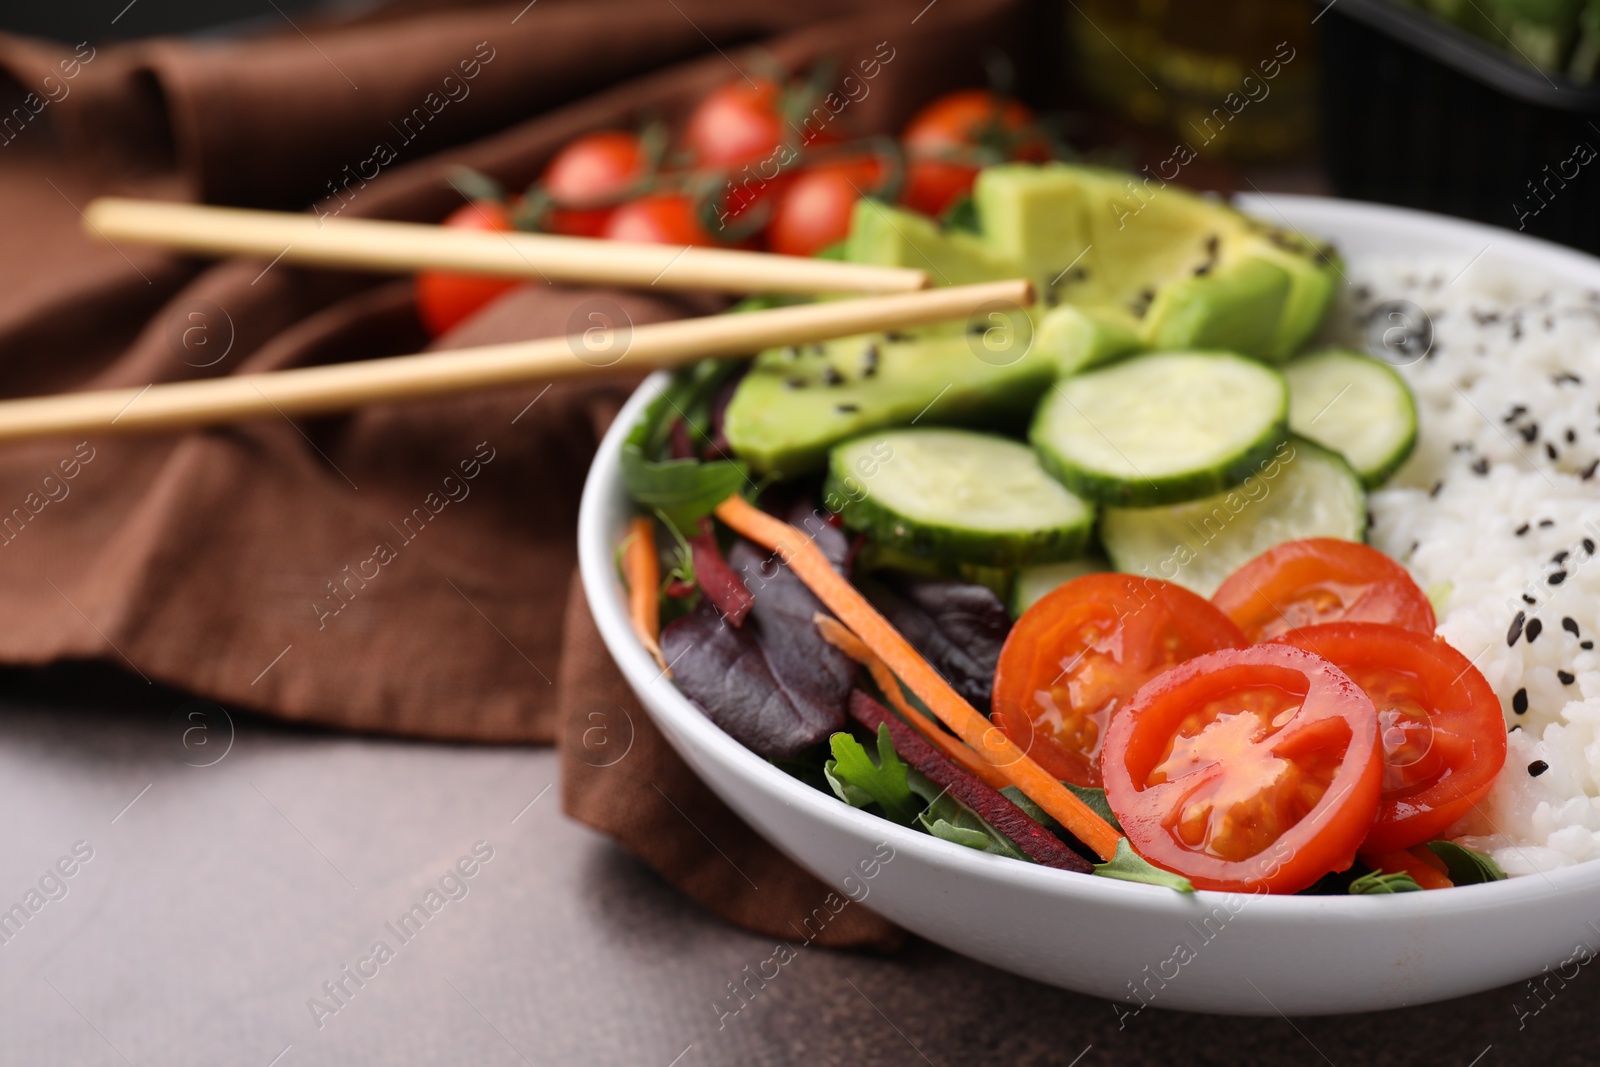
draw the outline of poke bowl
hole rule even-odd
[[[1339,296],[1330,317],[1401,354],[1393,361],[1417,395],[1422,438],[1397,484],[1372,491],[1360,530],[1352,531],[1403,559],[1438,610],[1440,632],[1490,685],[1511,726],[1497,783],[1447,835],[1497,859],[1512,875],[1432,892],[1280,893],[1218,888],[1187,892],[1024,862],[883,817],[806,781],[733,737],[686,694],[638,636],[617,552],[639,510],[624,481],[625,440],[672,379],[660,372],[642,383],[607,433],[588,475],[579,520],[580,569],[588,603],[607,647],[654,725],[717,795],[784,853],[847,899],[953,951],[1038,981],[1108,999],[1120,1019],[1150,1007],[1251,1015],[1331,1014],[1396,1008],[1471,994],[1593,956],[1600,945],[1600,870],[1594,783],[1583,763],[1592,727],[1580,689],[1600,685],[1600,659],[1590,663],[1587,621],[1598,609],[1581,587],[1600,578],[1551,545],[1577,544],[1591,519],[1584,493],[1595,468],[1579,453],[1596,433],[1596,396],[1581,391],[1600,371],[1575,365],[1553,370],[1548,349],[1581,350],[1562,330],[1594,330],[1600,311],[1583,309],[1600,284],[1600,260],[1505,231],[1407,210],[1288,195],[1240,198],[1239,210],[1292,233],[1330,240],[1338,251]],[[1519,342],[1541,329],[1555,338],[1542,350]],[[1538,646],[1526,636],[1531,619],[1544,616]],[[1529,436],[1525,428],[1542,414],[1558,419]],[[1572,298],[1551,295],[1529,279],[1545,279]]]

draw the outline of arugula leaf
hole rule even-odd
[[[1426,846],[1445,863],[1451,882],[1457,886],[1503,880],[1508,876],[1490,855],[1467,848],[1446,840],[1435,840]]]
[[[748,482],[748,468],[742,462],[727,460],[704,462],[690,458],[662,459],[674,425],[682,420],[691,434],[704,440],[709,417],[707,405],[712,394],[739,368],[737,364],[718,360],[705,360],[676,374],[667,387],[649,406],[623,442],[620,467],[623,483],[632,498],[647,510],[658,512],[667,523],[680,531],[692,529],[692,525]]]
[[[981,235],[982,230],[974,199],[969,195],[956,200],[946,211],[941,221],[945,231],[961,231]]]
[[[903,825],[911,825],[922,809],[907,782],[907,767],[895,750],[886,725],[880,725],[877,738],[878,762],[874,762],[860,742],[850,734],[842,731],[831,735],[829,742],[834,758],[825,764],[825,772],[837,795],[853,806],[866,806],[857,802],[863,794],[882,809],[885,816]]]
[[[1035,862],[1010,839],[966,805],[948,794],[919,771],[912,769],[909,778],[912,790],[929,802],[927,809],[917,818],[921,826],[933,836],[979,850],[1030,862]]]
[[[1111,861],[1094,865],[1094,875],[1099,876],[1166,887],[1185,893],[1195,892],[1193,885],[1187,878],[1154,866],[1136,854],[1125,837],[1118,841],[1115,856]]]
[[[1349,886],[1348,893],[1354,895],[1386,894],[1423,891],[1421,887],[1409,874],[1402,872],[1387,873],[1379,871],[1373,871],[1352,881]]]

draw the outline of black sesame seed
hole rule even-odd
[[[1530,523],[1525,522],[1514,530],[1515,535],[1519,537],[1524,536],[1530,530]]]
[[[1538,423],[1536,421],[1530,423],[1519,431],[1521,435],[1526,443],[1532,443],[1537,439],[1539,431]]]
[[[1477,474],[1481,476],[1486,476],[1489,469],[1489,461],[1485,458],[1480,458],[1472,464],[1471,469]]]
[[[1515,404],[1508,412],[1503,421],[1506,424],[1511,424],[1527,412],[1526,406],[1519,404]]]
[[[836,368],[831,365],[825,367],[822,373],[822,379],[824,383],[829,386],[836,386],[842,384],[844,380],[842,376]]]
[[[841,414],[852,414],[859,411],[859,406],[852,403],[842,403],[836,405],[836,411]]]
[[[880,354],[878,345],[874,343],[869,343],[863,350],[862,357],[864,366],[871,367],[876,366],[879,360]]]
[[[1564,436],[1565,440],[1568,444],[1572,444],[1576,443],[1577,437],[1576,431],[1569,427],[1565,432]]]
[[[1526,688],[1519,688],[1513,696],[1512,705],[1514,713],[1520,715],[1526,713],[1528,708],[1528,697]]]
[[[1561,550],[1554,554],[1551,561],[1555,564],[1561,564],[1568,558],[1569,554],[1567,550]]]
[[[1529,764],[1527,769],[1530,776],[1537,777],[1541,775],[1548,770],[1548,764],[1542,760],[1535,760]]]
[[[1524,602],[1530,605],[1535,605],[1538,603],[1537,599],[1526,593],[1522,593],[1521,597]]]
[[[1553,527],[1555,523],[1554,519],[1545,518],[1538,521],[1538,526],[1541,528],[1546,528]]]
[[[907,335],[898,331],[888,331],[884,336],[886,341],[892,343],[899,343],[907,340]]]
[[[1580,642],[1580,647],[1584,650],[1593,650],[1594,646],[1593,640],[1586,639],[1581,641]]]
[[[1525,631],[1526,640],[1530,643],[1534,642],[1542,631],[1542,622],[1537,617],[1529,620],[1526,626]]]
[[[1558,385],[1569,383],[1577,385],[1582,384],[1582,378],[1571,372],[1563,372],[1553,377],[1553,381]]]
[[[1563,629],[1575,636],[1579,636],[1580,630],[1578,623],[1571,616],[1563,617],[1562,624]]]
[[[1508,647],[1513,646],[1522,634],[1526,618],[1526,613],[1520,610],[1514,618],[1507,633],[1507,643]]]
[[[785,380],[784,384],[786,388],[796,390],[804,388],[807,384],[805,380],[800,378],[790,378]]]
[[[1585,481],[1592,479],[1600,467],[1600,459],[1597,459],[1592,462],[1580,472],[1580,478]]]
[[[1564,570],[1558,570],[1548,575],[1547,582],[1551,585],[1561,585],[1565,580],[1568,573]]]
[[[1558,452],[1554,445],[1547,441],[1545,444],[1545,451],[1549,459],[1554,462],[1554,461],[1558,460]]]
[[[793,360],[798,359],[801,354],[799,347],[795,346],[789,346],[783,350],[783,354],[786,359]]]
[[[1575,674],[1564,670],[1557,670],[1557,676],[1563,685],[1572,685],[1575,681]]]
[[[1428,494],[1430,498],[1436,498],[1441,491],[1444,485],[1443,480],[1437,480],[1430,490]]]
[[[1587,554],[1592,555],[1595,553],[1595,542],[1590,538],[1584,538],[1581,542]]]

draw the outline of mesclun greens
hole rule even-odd
[[[1187,893],[1194,893],[1194,887],[1187,878],[1154,866],[1135,853],[1125,837],[1118,841],[1115,857],[1110,861],[1094,865],[1094,875],[1121,880],[1161,886]]]
[[[920,807],[908,783],[907,767],[896,752],[886,726],[880,726],[877,737],[877,759],[875,763],[860,742],[849,733],[837,732],[828,740],[834,758],[827,762],[824,769],[827,780],[841,799],[855,807],[863,807],[875,802],[885,816],[903,825],[909,825],[918,817]]]
[[[1364,895],[1387,894],[1423,891],[1421,887],[1410,874],[1403,872],[1392,872],[1372,871],[1353,880],[1348,887],[1348,893],[1352,895]]]
[[[692,457],[672,458],[669,449],[674,427],[681,423],[690,444],[701,449],[712,441],[711,406],[718,389],[740,371],[739,364],[709,359],[676,373],[666,389],[652,402],[624,440],[621,451],[621,472],[623,483],[634,500],[646,510],[655,512],[678,531],[691,533],[697,520],[711,513],[717,504],[749,483],[748,468],[741,461],[722,459],[706,462]]]
[[[1426,846],[1445,864],[1452,883],[1457,886],[1476,884],[1507,879],[1506,873],[1492,857],[1446,840],[1435,840]]]

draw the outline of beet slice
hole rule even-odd
[[[730,625],[739,628],[753,605],[753,597],[741,578],[730,566],[720,550],[710,519],[701,519],[698,533],[688,539],[697,583],[708,599],[720,612]]]
[[[1000,652],[1013,622],[997,594],[985,586],[950,579],[928,578],[885,571],[857,583],[872,604],[952,686],[979,711],[987,714],[991,706],[992,683]]]
[[[912,727],[864,692],[856,690],[850,694],[849,711],[852,717],[875,733],[880,725],[886,725],[897,752],[905,761],[993,826],[1029,857],[1042,865],[1085,874],[1094,873],[1091,865],[1007,798],[940,753]]]

